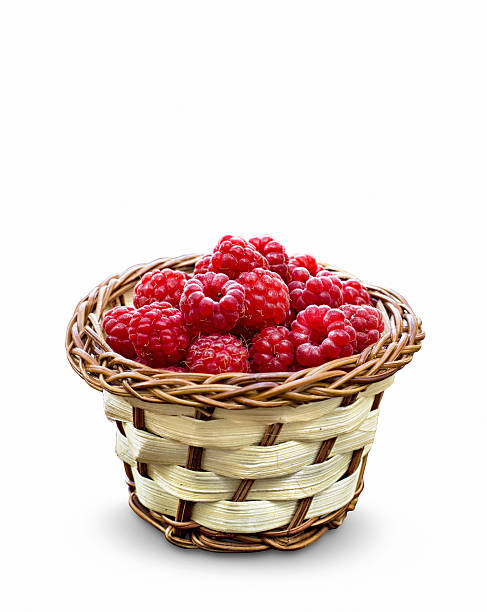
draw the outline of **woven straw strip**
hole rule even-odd
[[[321,442],[298,442],[290,441],[269,447],[251,446],[233,451],[207,450],[202,459],[202,469],[221,475],[239,479],[248,478],[252,479],[274,477],[292,473],[313,462],[321,446]],[[153,464],[184,465],[187,452],[187,446],[178,442],[136,430],[130,423],[125,425],[126,438],[117,431],[117,454],[124,461],[131,464],[137,460]],[[352,452],[372,443],[377,425],[378,411],[373,411],[357,430],[338,436],[330,452],[330,456]]]
[[[177,440],[189,446],[198,446],[210,449],[236,449],[259,443],[265,433],[265,427],[258,425],[238,423],[221,419],[213,421],[200,421],[187,417],[175,417],[150,414],[145,414],[145,429],[149,432],[162,437]],[[358,428],[367,417],[374,399],[372,397],[358,399],[353,405],[336,409],[333,413],[309,422],[293,423],[284,424],[278,438],[279,442],[284,442],[289,440],[298,441],[324,440]]]
[[[339,479],[347,470],[353,453],[348,453],[344,455],[338,455],[321,464],[306,466],[292,474],[280,477],[252,480],[253,484],[247,495],[247,500],[276,500],[299,499],[313,495],[325,489]],[[231,499],[235,490],[239,484],[239,480],[220,476],[210,472],[193,472],[178,466],[150,466],[148,475],[166,491],[177,497],[194,501],[215,501]]]
[[[241,502],[220,501],[211,503],[201,502],[195,503],[192,512],[192,520],[206,527],[224,532],[241,533],[253,533],[276,528],[289,522],[295,512],[296,502],[292,501],[247,501]],[[352,475],[335,483],[315,496],[305,518],[325,515],[344,506],[354,495],[360,470],[356,470]],[[148,478],[143,477],[135,469],[134,476],[138,496],[143,505],[157,512],[174,516],[176,513],[179,499],[163,490],[159,484]]]

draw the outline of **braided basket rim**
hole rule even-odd
[[[404,297],[395,291],[364,283],[372,297],[381,304],[388,329],[376,343],[366,348],[362,353],[331,361],[321,366],[288,373],[225,373],[217,375],[156,370],[125,358],[112,351],[105,340],[101,324],[104,312],[108,309],[125,303],[125,297],[145,273],[154,269],[171,268],[191,272],[201,255],[190,254],[174,258],[166,257],[133,266],[121,273],[112,275],[94,287],[77,305],[68,325],[65,344],[68,361],[74,370],[94,389],[154,403],[176,403],[200,408],[246,409],[265,406],[274,407],[317,401],[336,396],[349,397],[365,389],[368,385],[392,376],[410,362],[420,348],[424,335],[421,321]],[[358,277],[328,264],[320,264],[344,280]]]

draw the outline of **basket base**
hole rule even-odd
[[[359,496],[363,489],[363,476],[366,460],[364,457],[355,493],[353,497],[345,506],[326,516],[312,518],[291,529],[286,526],[282,528],[254,534],[245,534],[225,533],[206,528],[193,521],[177,522],[173,518],[154,512],[143,505],[137,496],[133,481],[128,480],[129,492],[129,504],[133,511],[140,517],[162,532],[170,543],[183,548],[197,548],[213,552],[257,552],[269,549],[276,549],[286,551],[298,550],[310,545],[331,529],[335,529],[342,524],[348,512],[354,510]]]

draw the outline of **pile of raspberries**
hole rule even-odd
[[[196,372],[212,374],[227,372],[289,372],[320,365],[331,360],[359,353],[378,340],[384,328],[381,312],[375,308],[366,288],[357,280],[341,280],[318,264],[312,255],[288,256],[282,244],[268,236],[248,240],[228,235],[220,240],[210,255],[205,255],[196,263],[193,275],[171,269],[153,270],[143,275],[134,290],[133,306],[118,306],[106,313],[103,322],[107,343],[116,353],[150,367],[181,372]]]

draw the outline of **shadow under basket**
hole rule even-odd
[[[354,509],[363,487],[364,469],[376,430],[381,399],[397,371],[409,363],[424,338],[420,321],[404,298],[395,292],[366,284],[377,307],[383,312],[386,329],[378,342],[359,354],[329,362],[322,366],[291,373],[256,374],[230,373],[211,375],[155,370],[115,354],[105,342],[101,324],[105,312],[114,306],[132,303],[134,285],[151,269],[174,268],[191,273],[199,256],[189,255],[176,258],[166,258],[133,267],[102,282],[79,303],[67,328],[66,349],[70,365],[90,386],[103,392],[106,416],[116,424],[116,452],[123,463],[127,479],[130,507],[142,518],[164,533],[168,541],[179,546],[221,552],[254,552],[268,549],[297,550],[314,542],[328,530],[340,526],[349,511]],[[353,276],[326,264],[323,266],[345,280]]]

